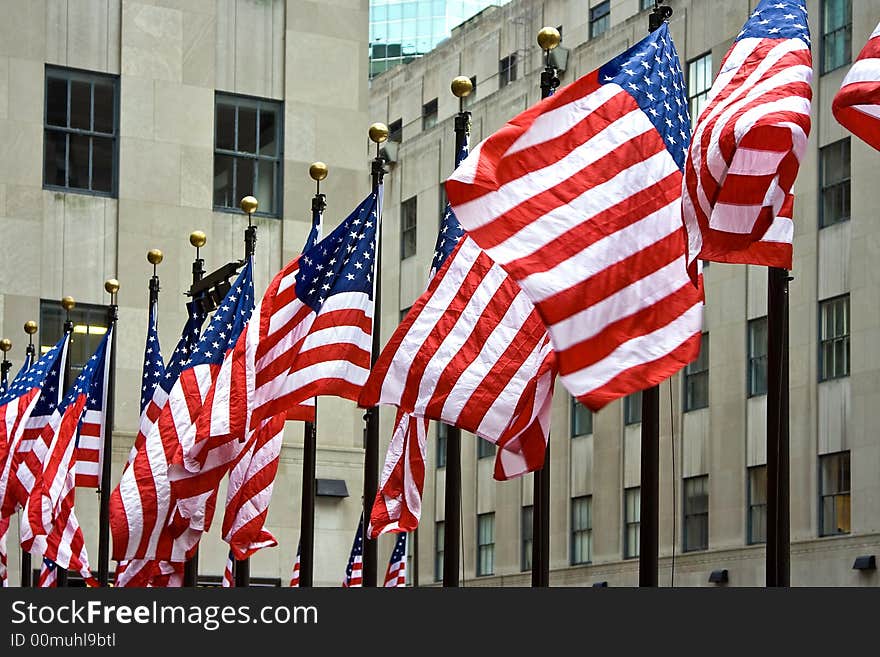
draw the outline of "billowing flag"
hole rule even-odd
[[[10,517],[0,517],[0,588],[8,586],[8,562],[7,537],[10,521]]]
[[[222,581],[222,587],[225,588],[235,587],[235,575],[234,577],[235,559],[233,553],[230,551],[227,558]]]
[[[348,588],[363,587],[363,527],[364,529],[363,515],[361,515],[356,534],[350,554],[343,581],[342,586]]]
[[[96,488],[100,488],[103,464],[103,454],[105,435],[105,412],[108,401],[108,386],[110,377],[111,353],[111,344],[107,342],[105,352],[103,367],[95,370],[78,431],[75,461],[76,465],[76,486]]]
[[[301,550],[301,542],[298,544],[295,562],[293,567],[292,574],[290,582],[290,587],[300,587],[300,572]]]
[[[745,263],[790,269],[792,264],[793,204],[792,189],[809,137],[812,67],[808,22],[804,0],[761,0],[726,54],[694,130],[693,139],[689,149],[682,194],[683,217],[688,236],[688,262],[693,277],[695,259],[733,263]]]
[[[385,576],[384,587],[406,587],[406,558],[407,533],[398,533]]]
[[[512,276],[535,306],[549,332],[563,384],[580,402],[595,411],[613,400],[666,379],[697,357],[702,323],[702,291],[691,284],[686,271],[684,233],[681,222],[681,173],[690,132],[683,74],[666,24],[624,53],[517,116],[473,151],[445,184],[450,203],[470,238]]]
[[[854,134],[876,149],[880,150],[880,23],[875,28],[868,41],[851,67],[832,103],[832,111],[838,122]]]
[[[57,587],[57,566],[52,560],[43,558],[41,565],[37,586],[39,588],[53,588]]]

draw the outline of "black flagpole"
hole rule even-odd
[[[21,550],[21,587],[33,587],[33,577],[31,553]],[[28,335],[29,341],[26,351],[26,359],[29,358],[32,367],[36,356],[36,351],[33,342],[33,335],[38,331],[38,326],[35,321],[31,320],[24,324],[24,332]]]
[[[192,246],[196,247],[196,257],[193,262],[192,269],[192,281],[191,292],[196,285],[204,278],[205,273],[204,260],[200,256],[200,248],[206,244],[206,236],[204,232],[200,231],[195,231],[190,234],[189,240]],[[190,558],[185,562],[184,569],[184,587],[196,587],[198,579],[199,563],[198,545],[196,545]],[[193,303],[199,300],[194,293],[192,297]],[[202,292],[200,296],[206,294],[206,292]]]
[[[315,422],[304,422],[304,433],[300,546],[300,587],[312,587],[314,571],[314,528],[316,488],[316,451],[317,429],[317,398],[314,398]],[[323,213],[326,208],[326,196],[320,192],[320,182],[327,177],[328,169],[324,163],[316,162],[310,166],[309,175],[316,183],[316,192],[312,199],[312,231],[320,229]]]
[[[111,296],[111,301],[108,307],[109,330],[113,330],[110,341],[110,349],[108,379],[105,383],[107,392],[104,413],[104,442],[102,450],[102,468],[99,492],[100,505],[99,514],[98,580],[102,587],[106,587],[109,579],[110,543],[110,529],[109,516],[112,463],[112,441],[114,418],[115,394],[115,382],[118,308],[116,295],[120,286],[117,279],[110,279],[105,282],[105,289]],[[152,279],[151,281],[151,298],[152,296]]]
[[[369,539],[367,529],[378,487],[379,447],[379,409],[377,405],[365,410],[365,452],[363,502],[364,524],[363,569],[363,587],[377,587],[377,541]],[[377,221],[374,278],[374,308],[372,330],[371,369],[378,359],[381,349],[380,331],[381,317],[381,258],[382,240],[381,205],[378,200],[378,190],[382,183],[385,172],[384,160],[380,152],[380,144],[388,139],[388,127],[381,123],[374,123],[369,130],[369,137],[376,145],[376,155],[371,164],[372,190],[377,196]]]
[[[75,301],[73,297],[66,296],[61,299],[62,306],[66,312],[66,318],[64,324],[64,333],[69,336],[66,357],[63,364],[63,376],[62,397],[66,395],[71,383],[71,367],[70,367],[73,327],[73,323],[70,317],[70,312],[75,306]],[[60,567],[56,563],[56,587],[66,587],[68,580],[68,570]]]
[[[447,425],[445,482],[444,548],[443,587],[459,587],[461,538],[461,429],[455,426]],[[452,93],[459,98],[459,111],[454,120],[455,140],[455,149],[454,160],[456,168],[460,163],[460,154],[467,141],[470,130],[470,112],[464,110],[464,98],[472,92],[473,85],[470,79],[461,75],[452,81]]]
[[[659,398],[659,386],[655,385],[642,391],[641,410],[640,512],[639,571],[639,587],[657,587],[659,580]],[[661,27],[672,14],[672,8],[661,5],[659,0],[655,0],[655,7],[649,15],[648,33],[653,32]]]
[[[789,416],[789,273],[786,269],[770,267],[768,271],[768,342],[767,457],[767,532],[765,577],[767,587],[788,587],[790,583],[790,507]]]
[[[2,386],[4,390],[8,389],[8,373],[12,366],[12,362],[7,359],[7,353],[12,347],[12,341],[7,338],[3,338],[0,342],[0,349],[3,353],[3,357],[2,364],[0,364],[0,380],[2,380]]]
[[[544,464],[542,468],[534,472],[533,487],[532,568],[532,587],[549,587],[550,551],[550,447],[549,439],[545,451]],[[560,84],[556,69],[551,63],[549,53],[559,45],[561,37],[557,29],[552,27],[543,27],[537,37],[539,45],[544,52],[545,67],[541,74],[540,86],[542,99],[548,98]]]
[[[256,198],[252,196],[246,196],[240,200],[240,206],[243,212],[247,214],[248,218],[248,227],[245,231],[245,248],[244,259],[246,264],[254,255],[255,251],[257,226],[252,223],[253,214],[258,209],[258,202]],[[237,560],[236,558],[234,566],[235,588],[248,587],[250,584],[250,576],[249,559]]]

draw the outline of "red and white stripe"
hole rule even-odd
[[[445,183],[450,203],[469,236],[515,280],[535,306],[549,332],[563,384],[583,404],[595,411],[617,398],[659,383],[697,357],[702,320],[702,291],[693,287],[685,270],[685,247],[680,215],[681,175],[661,136],[633,97],[614,83],[600,84],[597,71],[580,79],[516,117],[477,147]]]
[[[682,194],[682,213],[688,237],[688,265],[694,273],[693,262],[698,258],[711,261],[754,264],[790,269],[792,262],[792,188],[805,152],[810,129],[812,60],[809,46],[800,39],[743,38],[735,42],[725,57],[695,128],[686,163]]]
[[[832,111],[838,122],[854,134],[876,149],[880,150],[880,23],[875,28],[868,41],[851,67],[832,103]]]
[[[77,448],[77,470],[76,485],[82,487],[100,488],[100,484],[105,427],[104,422],[105,415],[104,411],[86,410],[83,415],[79,436],[79,444]]]
[[[7,541],[8,531],[10,524],[10,517],[0,517],[0,588],[8,587],[8,558]]]
[[[58,567],[51,567],[44,561],[42,561],[37,586],[39,588],[52,588],[57,587],[57,579]]]
[[[231,551],[227,559],[222,580],[222,588],[228,588],[235,587],[235,582],[234,571],[235,561]]]
[[[35,387],[23,395],[14,399],[0,407],[0,454],[0,463],[2,467],[0,474],[0,517],[9,517],[21,503],[15,479],[15,473],[17,466],[19,449],[27,422],[34,407],[37,403],[40,393],[40,388]],[[47,416],[42,422],[49,421]]]
[[[295,562],[293,567],[292,574],[289,586],[292,587],[300,587],[300,562],[301,560],[300,547],[298,546]]]

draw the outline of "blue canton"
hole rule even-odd
[[[750,16],[736,40],[749,38],[792,39],[801,39],[806,45],[811,43],[806,9],[804,0],[762,0]]]
[[[102,406],[105,356],[112,333],[109,329],[104,336],[95,352],[86,363],[70,390],[66,394],[58,406],[58,412],[63,413],[72,403],[73,405],[80,394],[87,393],[86,408],[93,410],[100,410]]]
[[[322,212],[313,211],[311,228],[307,238],[303,252],[310,250],[321,240],[322,224]]]
[[[33,364],[33,354],[28,352],[26,355],[25,360],[21,368],[13,380],[13,382],[17,381],[26,374]]]
[[[34,417],[50,415],[58,404],[61,398],[61,368],[63,359],[59,357],[68,338],[67,333],[30,368],[19,373],[7,392],[0,401],[1,406],[14,399],[23,395],[35,387],[41,387],[42,391],[32,413]]]
[[[390,560],[391,564],[401,562],[405,559],[407,533],[399,533],[397,537],[393,551]]]
[[[361,204],[335,229],[318,243],[305,250],[299,260],[299,268],[295,285],[297,297],[317,313],[331,295],[346,292],[363,292],[373,299],[373,274],[378,216],[378,208],[381,202],[382,187],[377,192],[371,192]]]
[[[140,401],[140,412],[143,413],[153,395],[153,390],[159,386],[163,380],[165,373],[165,369],[161,353],[157,327],[157,307],[155,303],[151,308],[143,363],[142,378],[142,389]]]
[[[168,364],[165,368],[161,387],[166,393],[170,391],[189,359],[193,349],[198,344],[202,326],[207,316],[204,312],[197,309],[197,304],[189,301],[186,305],[188,316],[187,321],[182,331],[181,336]]]
[[[443,218],[442,218],[434,251],[434,255],[431,267],[431,277],[438,271],[464,235],[464,231],[447,201]],[[456,169],[468,155],[468,143],[467,138],[456,154]]]
[[[189,359],[185,363],[187,368],[205,364],[221,365],[227,352],[233,347],[250,319],[254,308],[254,293],[252,273],[252,260],[250,258],[216,311],[203,335],[192,349]]]
[[[683,171],[691,130],[685,83],[677,52],[670,36],[668,25],[664,24],[643,40],[599,69],[599,81],[604,84],[614,82],[627,91],[636,101],[663,139],[678,168]]]

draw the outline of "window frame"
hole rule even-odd
[[[429,130],[438,124],[438,98],[436,97],[423,104],[421,117],[422,119],[422,131]]]
[[[820,75],[824,75],[839,69],[852,63],[852,26],[853,22],[852,15],[852,0],[844,0],[849,5],[849,19],[847,23],[831,32],[826,32],[825,7],[829,0],[822,0],[819,10],[820,30],[821,39],[820,44]],[[827,49],[826,42],[827,37],[840,31],[849,32],[849,49],[843,61],[831,68],[826,68],[827,63],[826,58]]]
[[[710,50],[686,61],[687,75],[686,83],[687,87],[687,106],[691,121],[691,129],[695,126],[703,107],[704,107],[713,83],[713,77],[712,73],[714,64],[712,56],[712,51]],[[692,66],[697,65],[705,60],[705,70],[708,74],[708,86],[697,91],[693,84]],[[701,111],[693,111],[698,108]]]
[[[516,81],[518,72],[518,59],[517,52],[513,52],[499,60],[499,89],[503,89]]]
[[[253,214],[260,217],[281,219],[283,214],[284,152],[284,101],[242,94],[237,94],[215,90],[214,97],[213,164],[213,177],[216,178],[217,155],[232,158],[232,191],[234,206],[222,206],[216,204],[216,188],[212,186],[212,212],[240,214],[239,202],[243,195],[236,190],[238,161],[243,158],[255,161],[257,165],[254,170],[254,194],[257,194],[260,166],[260,162],[272,162],[275,179],[273,180],[274,206],[271,212],[260,208]],[[239,111],[242,106],[256,110],[255,124],[256,129],[255,152],[239,151],[237,147],[239,127]],[[276,151],[274,156],[260,155],[260,122],[259,118],[264,106],[274,107]],[[218,147],[218,118],[220,105],[224,102],[234,107],[233,139],[235,143],[233,150]],[[266,204],[262,203],[260,207],[265,208]]]
[[[389,132],[387,140],[391,142],[402,143],[402,133],[403,127],[402,118],[399,118],[389,124]]]
[[[579,403],[575,396],[570,396],[570,403],[569,407],[570,419],[569,425],[570,431],[570,436],[572,439],[584,436],[592,435],[593,431],[593,414],[591,410]],[[588,420],[589,427],[587,431],[579,431],[577,419],[578,415],[578,407],[586,411]]]
[[[477,459],[479,460],[495,456],[496,452],[496,444],[482,438],[477,437]]]
[[[521,507],[520,522],[521,520],[521,571],[528,571],[532,569],[533,534],[534,510],[534,505],[526,505]]]
[[[818,512],[818,523],[819,537],[838,536],[848,535],[852,533],[852,513],[851,509],[852,487],[851,454],[849,449],[836,452],[819,455],[818,462],[819,475],[818,488],[819,495]],[[824,462],[831,459],[838,459],[845,455],[845,459],[848,488],[844,490],[839,490],[829,493],[825,491],[823,471]],[[824,501],[828,498],[836,500],[838,497],[846,499],[847,525],[848,529],[841,531],[827,531],[825,525]],[[835,514],[835,520],[839,518],[836,502],[834,506]],[[839,467],[843,466],[843,460],[840,460]],[[836,529],[840,529],[838,521]],[[843,474],[838,471],[838,475]]]
[[[623,398],[623,407],[624,425],[629,426],[642,423],[642,391],[637,391],[628,395]]]
[[[846,293],[818,301],[818,319],[819,323],[818,332],[818,383],[849,377],[851,372],[851,309],[850,294]],[[824,310],[841,301],[845,301],[845,333],[828,337],[824,336],[825,319]],[[824,353],[826,344],[832,345],[832,354],[834,344],[839,341],[845,342],[845,372],[837,374],[835,366],[834,371],[830,376],[826,370]]]
[[[435,582],[442,582],[445,562],[445,521],[435,521],[434,534],[434,576]]]
[[[767,511],[768,507],[767,496],[767,464],[761,464],[747,467],[747,480],[746,484],[747,500],[747,545],[754,545],[765,544],[767,541],[766,537],[767,531]],[[764,489],[764,498],[763,502],[756,502],[753,497],[753,491],[752,474],[763,469]],[[763,508],[763,537],[757,535],[755,518],[753,512]]]
[[[701,333],[700,351],[696,360],[686,365],[683,371],[683,393],[682,398],[683,412],[689,412],[709,407],[710,403],[709,394],[709,373],[710,369],[709,354],[709,331]],[[691,397],[688,393],[690,384],[695,377],[705,378],[706,393],[704,405],[693,405],[699,402],[691,401]],[[697,370],[693,368],[697,367],[701,360],[705,352],[705,368]]]
[[[747,321],[747,394],[748,398],[763,396],[767,394],[768,356],[769,337],[768,332],[768,318],[766,315]],[[754,353],[755,343],[755,328],[763,324],[765,339],[763,346],[764,350],[763,354]],[[756,370],[760,370],[763,366],[763,391],[756,386]]]
[[[418,247],[418,196],[414,195],[401,202],[400,207],[400,260],[402,261],[417,255]],[[409,219],[412,219],[411,224],[408,224]]]
[[[589,8],[588,27],[590,40],[597,38],[608,31],[611,26],[610,22],[611,4],[610,0],[606,0]],[[595,30],[597,23],[607,18],[603,31],[597,33]],[[599,10],[604,10],[601,14]]]
[[[683,506],[682,515],[682,552],[692,552],[705,551],[709,549],[709,478],[708,474],[687,477],[682,479],[682,502]],[[704,483],[706,502],[706,510],[688,513],[688,496],[687,492],[688,484],[700,480]],[[705,542],[695,547],[689,547],[688,536],[688,519],[694,517],[705,518]]]
[[[819,180],[818,189],[819,193],[818,222],[819,230],[850,221],[852,216],[852,171],[851,142],[849,137],[845,137],[819,148],[818,167]],[[831,148],[844,147],[848,154],[847,158],[848,172],[847,176],[830,184],[826,184],[826,167],[825,156]],[[826,194],[836,189],[846,189],[846,197],[849,208],[848,215],[829,222],[826,217],[825,204]]]
[[[68,313],[62,307],[60,301],[49,299],[40,299],[39,316],[39,323],[40,329],[38,347],[40,356],[57,342],[63,334],[63,325],[66,316],[70,316],[74,326],[73,343],[68,350],[71,374],[71,383],[82,370],[95,351],[87,347],[85,353],[80,356],[85,359],[81,362],[75,362],[76,348],[72,345],[83,338],[76,336],[95,336],[95,348],[110,327],[108,307],[100,304],[89,304],[77,302],[76,306]],[[49,328],[55,324],[60,319],[62,331],[56,334],[50,333]],[[91,327],[102,327],[106,330],[93,333],[87,329]],[[76,330],[76,326],[87,326],[85,334]],[[99,318],[103,320],[103,323],[90,323]],[[49,318],[46,313],[59,316]]]
[[[43,138],[41,163],[42,189],[65,193],[72,193],[109,198],[118,198],[119,172],[120,98],[120,75],[69,67],[45,64],[43,86]],[[73,187],[69,186],[70,172],[70,135],[89,137],[89,188]],[[67,135],[65,142],[65,179],[68,185],[60,185],[48,182],[46,174],[46,150],[48,145],[47,132],[55,132]],[[110,139],[112,143],[111,155],[110,190],[106,191],[91,189],[93,176],[93,138]],[[110,81],[112,88],[112,113],[113,131],[108,134],[94,129],[95,117],[94,85],[97,80]],[[71,88],[74,81],[90,83],[90,130],[71,127]],[[67,88],[66,126],[49,125],[49,78],[66,80]]]
[[[624,534],[623,539],[623,559],[634,559],[640,557],[640,522],[641,500],[641,487],[638,486],[624,488],[624,523],[623,530]],[[629,513],[630,509],[629,498],[632,493],[637,493],[638,497],[634,508],[638,518],[632,519]],[[634,545],[631,544],[630,537],[630,528],[634,528],[636,537]]]
[[[436,469],[446,468],[447,458],[448,434],[449,426],[442,422],[435,422],[436,450]],[[411,421],[420,421],[422,419],[412,418]]]
[[[488,512],[477,515],[476,532],[476,553],[475,576],[480,577],[493,576],[495,573],[495,523],[495,512]],[[482,543],[483,539],[481,533],[482,523],[487,520],[491,520],[491,542]],[[487,555],[487,560],[492,562],[489,570],[484,571],[483,554]]]
[[[572,566],[589,564],[592,563],[592,494],[578,496],[572,497],[570,505],[569,562]],[[587,527],[576,527],[576,506],[582,503],[585,504],[587,512]],[[587,556],[585,560],[578,560],[576,546],[579,539],[585,539]]]

